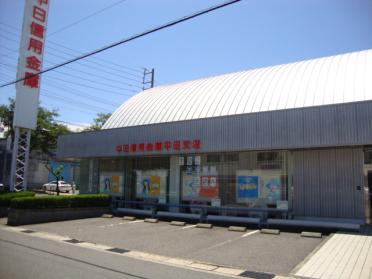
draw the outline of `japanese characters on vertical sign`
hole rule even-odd
[[[32,129],[36,127],[37,112],[40,86],[40,75],[34,75],[42,70],[42,61],[44,49],[48,13],[48,11],[50,0],[25,0],[24,14],[19,56],[17,74],[17,79],[21,79],[26,78],[22,81],[16,83],[16,97],[14,119],[13,126],[18,127]]]

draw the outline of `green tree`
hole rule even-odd
[[[9,98],[9,105],[1,105],[0,108],[0,121],[7,129],[5,135],[7,138],[10,134],[12,136],[14,135],[13,126],[13,116],[15,105],[15,103],[13,99]]]
[[[64,125],[56,123],[55,119],[58,115],[57,111],[53,110],[52,111],[42,107],[39,107],[38,111],[37,120],[37,125],[36,129],[32,131],[31,136],[30,150],[40,150],[45,153],[51,154],[51,151],[55,149],[57,145],[57,139],[59,135],[70,133],[69,129]],[[14,133],[12,124],[13,120],[13,114],[15,102],[14,99],[9,98],[9,105],[0,105],[0,120],[3,124],[8,130],[6,136],[10,135],[13,139]]]
[[[111,115],[111,113],[98,113],[96,118],[94,120],[93,124],[89,127],[84,130],[86,131],[95,131],[100,130],[105,123],[109,118]]]

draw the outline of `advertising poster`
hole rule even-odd
[[[184,200],[188,200],[197,199],[199,196],[201,182],[200,180],[200,176],[195,173],[194,174],[190,174],[186,172],[183,172],[182,181],[183,182],[182,187],[182,196]]]
[[[100,193],[119,194],[123,193],[124,182],[124,178],[121,172],[103,172],[101,173],[100,174]]]
[[[282,188],[280,176],[274,176],[276,177],[270,176],[264,176],[263,181],[262,195],[266,197],[267,198],[269,202],[273,203],[277,201],[277,200],[281,200],[281,190]]]
[[[195,170],[193,173],[183,172],[182,177],[182,200],[208,200],[216,198],[219,198],[219,190],[217,176],[200,176]]]
[[[144,198],[151,197],[158,197],[166,195],[166,191],[167,171],[165,170],[152,170],[148,171],[136,171],[136,197]]]
[[[239,202],[245,202],[250,199],[257,199],[259,196],[259,190],[260,180],[258,175],[245,175],[242,173],[238,174],[237,172],[236,183],[236,201]]]
[[[219,189],[217,181],[217,176],[201,176],[201,188],[199,194],[200,197],[209,198],[215,198],[219,197]]]

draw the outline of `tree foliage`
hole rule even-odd
[[[86,131],[96,131],[101,129],[104,124],[109,118],[111,115],[111,113],[98,113],[96,118],[94,119],[94,123],[89,127],[84,130]]]
[[[59,135],[70,133],[69,129],[64,125],[56,123],[55,119],[58,115],[57,111],[53,110],[52,111],[42,107],[39,107],[38,111],[37,120],[37,125],[36,129],[32,131],[31,136],[30,150],[39,150],[47,154],[51,154],[52,150],[56,149],[57,143],[57,139]],[[14,137],[13,122],[13,116],[15,103],[14,99],[9,98],[9,105],[0,105],[0,120],[3,124],[8,130],[6,136],[10,136]]]

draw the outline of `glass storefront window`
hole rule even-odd
[[[271,207],[275,208],[286,203],[288,199],[287,172],[287,151],[261,151],[259,152],[248,152],[217,154],[211,154],[194,156],[200,164],[190,164],[190,160],[185,159],[185,165],[181,167],[180,171],[181,175],[181,201],[184,203],[197,203],[206,204],[214,206],[229,206],[233,207],[237,206],[248,207]]]

